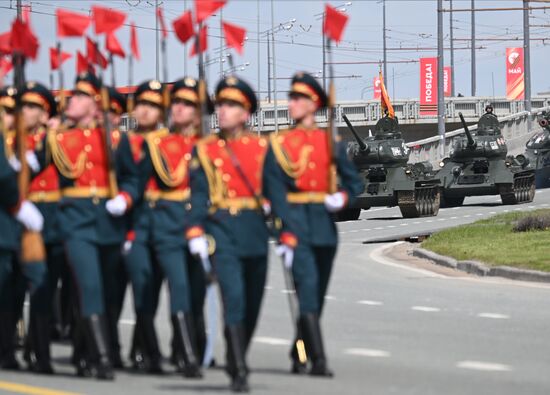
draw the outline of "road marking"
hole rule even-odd
[[[291,345],[291,341],[286,339],[270,337],[264,337],[258,336],[253,338],[253,342],[277,346],[286,346]]]
[[[482,216],[485,214],[483,213],[477,213],[476,216]]]
[[[468,218],[472,216],[468,214],[469,215],[464,215],[463,218]]]
[[[383,305],[383,302],[370,300],[361,300],[356,302],[359,304],[373,306],[378,306]]]
[[[131,319],[120,319],[119,322],[120,324],[125,325],[135,325],[135,320]]]
[[[335,300],[338,299],[334,296],[330,295],[326,295],[324,298],[326,299],[324,300]]]
[[[386,228],[395,228],[395,226],[394,225],[390,225]]]
[[[453,220],[458,219],[458,217],[454,216],[453,216],[448,219]]]
[[[285,289],[281,290],[281,293],[286,294],[294,294],[295,292],[295,290],[292,290]]]
[[[344,350],[344,353],[348,355],[360,356],[371,357],[389,357],[391,356],[390,352],[382,350],[369,349],[361,348],[352,348]]]
[[[503,364],[486,362],[478,361],[470,361],[461,361],[456,364],[457,368],[474,370],[483,371],[511,371],[512,367],[508,365]]]
[[[498,213],[494,211],[490,211],[492,212],[489,212],[489,214],[494,215]]]
[[[477,316],[481,318],[500,319],[510,319],[510,316],[508,315],[496,313],[481,313],[477,315]]]
[[[265,286],[264,289],[267,290],[273,290],[273,287],[271,286]]]
[[[16,393],[35,395],[78,395],[78,393],[56,390],[40,387],[31,386],[22,384],[3,381],[0,381],[0,389],[11,392]]]
[[[414,306],[410,308],[415,311],[428,312],[440,312],[441,310],[441,309],[436,307],[422,306]]]
[[[401,223],[400,226],[406,226],[409,224],[405,223]]]
[[[447,278],[447,276],[441,274],[435,273],[431,271],[410,266],[406,264],[401,264],[388,259],[384,255],[386,250],[393,248],[394,247],[405,242],[397,242],[390,244],[384,245],[376,249],[369,254],[370,257],[377,262],[384,265],[401,269],[405,270],[419,274],[429,277],[436,278]]]

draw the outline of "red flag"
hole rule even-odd
[[[381,106],[384,111],[388,113],[386,114],[391,118],[395,118],[395,115],[393,107],[390,98],[388,94],[384,83],[384,79],[381,70],[379,73],[380,86],[381,94]]]
[[[130,43],[131,51],[132,55],[135,59],[140,60],[140,54],[137,36],[137,32],[134,24],[132,22],[131,26],[130,37]]]
[[[57,37],[82,37],[89,26],[91,22],[89,16],[82,14],[72,12],[61,9],[56,9],[57,23]]]
[[[326,3],[325,8],[323,31],[329,38],[338,43],[342,37],[343,31],[347,23],[349,18],[348,16],[327,4]]]
[[[71,53],[61,51],[61,53],[58,52],[57,48],[52,47],[51,46],[49,50],[50,52],[50,69],[53,70],[57,70],[64,62],[72,57]]]
[[[31,5],[29,4],[27,5],[22,5],[21,10],[22,8],[22,20],[26,23],[30,23],[30,19]]]
[[[28,24],[18,19],[17,19],[12,23],[11,40],[10,40],[13,53],[14,52],[17,51],[21,53],[26,57],[33,59],[36,59],[38,53],[39,45],[38,40],[31,30]]]
[[[100,66],[100,67],[104,69],[108,66],[108,62],[105,57],[97,47],[95,42],[88,37],[86,37],[87,60],[91,64],[96,64]]]
[[[9,31],[4,33],[0,34],[0,54],[11,54],[12,50],[11,45],[11,31]]]
[[[246,36],[246,29],[240,27],[223,21],[223,30],[226,41],[227,46],[235,49],[238,53],[242,55],[244,50],[244,43]]]
[[[105,44],[107,51],[108,51],[113,55],[114,55],[118,56],[122,58],[125,58],[125,52],[121,45],[119,41],[116,37],[114,33],[110,33],[106,35],[106,44]]]
[[[3,57],[1,58],[0,59],[0,73],[5,76],[6,75],[13,69],[13,66],[12,61]]]
[[[206,25],[201,28],[199,35],[199,46],[198,44],[199,53],[205,52],[207,49],[207,27]],[[190,51],[190,55],[191,57],[196,55],[197,53],[197,39],[195,39]]]
[[[127,14],[122,12],[99,6],[92,6],[95,34],[110,33],[116,30],[121,27],[127,18]]]
[[[175,33],[177,37],[181,42],[185,44],[194,34],[192,15],[191,11],[186,11],[181,17],[173,21],[173,26]]]
[[[202,22],[213,14],[219,9],[225,5],[226,0],[195,0],[195,13],[197,24]]]
[[[90,64],[84,55],[79,51],[77,51],[77,57],[76,68],[77,74],[79,74],[91,71],[95,74],[95,71],[92,64]]]
[[[159,21],[161,29],[163,39],[166,39],[168,36],[168,32],[166,28],[165,22],[164,20],[162,7],[158,7],[157,10],[157,17]]]

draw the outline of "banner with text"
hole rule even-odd
[[[374,91],[374,95],[373,99],[379,99],[381,98],[381,94],[380,79],[377,75],[373,80]]]
[[[506,48],[506,96],[508,100],[520,100],[524,99],[525,88],[524,83],[524,50],[521,48]]]
[[[446,66],[445,68],[444,66],[444,97],[450,97],[452,94],[452,71],[450,66]]]
[[[437,115],[437,109],[438,95],[437,88],[438,84],[437,79],[437,57],[433,57],[429,58],[420,58],[420,115],[422,116]]]

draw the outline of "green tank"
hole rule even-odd
[[[357,198],[353,206],[343,213],[343,219],[349,220],[358,219],[361,210],[377,206],[399,207],[403,217],[408,218],[437,215],[440,203],[440,184],[430,163],[426,162],[412,164],[408,163],[410,152],[400,132],[397,118],[384,117],[376,123],[374,136],[362,139],[358,134],[345,115],[344,119],[356,141],[348,143],[348,155],[357,168],[364,184],[364,191]]]
[[[526,144],[526,149],[525,154],[531,165],[535,170],[536,189],[550,187],[550,112],[544,111],[539,117],[538,122],[542,129],[541,131],[533,135]]]
[[[450,152],[449,157],[441,161],[438,175],[442,186],[441,203],[442,207],[453,207],[462,205],[466,196],[500,195],[503,204],[515,204],[533,201],[535,191],[535,179],[534,170],[524,155],[512,156],[508,154],[507,146],[501,132],[500,124],[497,117],[493,112],[492,106],[487,106],[486,111],[480,118],[476,132],[470,132],[461,113],[459,113],[465,132],[465,136],[457,138]]]

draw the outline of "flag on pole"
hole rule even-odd
[[[11,54],[12,51],[11,46],[11,31],[9,31],[4,33],[0,34],[0,54]]]
[[[190,56],[192,57],[207,50],[207,26],[205,25],[200,29],[198,40],[199,40],[198,45],[198,52],[197,49],[197,44],[196,39],[191,48],[190,52]]]
[[[85,73],[90,71],[94,74],[96,73],[92,64],[88,62],[87,58],[79,51],[77,51],[77,57],[76,68],[77,74]]]
[[[96,43],[88,37],[86,37],[86,58],[89,64],[96,64],[104,70],[108,65],[108,61],[106,58],[97,47]]]
[[[127,17],[127,14],[122,12],[107,8],[99,6],[92,6],[92,10],[94,23],[95,32],[96,34],[109,33],[113,32],[122,26],[125,21]]]
[[[118,57],[125,58],[126,55],[124,50],[121,45],[120,42],[115,35],[115,33],[108,33],[106,36],[106,44],[105,44],[107,51],[108,51],[113,55],[120,56]]]
[[[80,37],[84,35],[91,22],[91,20],[88,15],[81,14],[61,9],[56,9],[57,25],[57,36],[61,38],[62,37]]]
[[[208,18],[213,14],[219,9],[223,7],[226,3],[226,0],[195,0],[195,15],[197,23],[201,23]]]
[[[191,11],[187,11],[177,19],[173,21],[173,26],[175,33],[177,37],[181,42],[185,44],[195,33],[194,32],[193,24],[192,15]]]
[[[12,25],[10,45],[11,45],[12,52],[19,52],[28,58],[35,59],[37,57],[40,44],[37,38],[32,31],[29,25],[21,20],[15,19]]]
[[[349,17],[335,8],[330,6],[326,3],[324,17],[323,32],[326,36],[337,43],[341,41],[344,29],[349,19]]]
[[[223,30],[226,41],[227,46],[233,48],[241,55],[243,54],[244,50],[244,43],[246,36],[246,29],[240,27],[236,25],[225,22],[221,25],[223,26]]]
[[[56,47],[51,47],[49,48],[50,58],[50,68],[52,71],[55,70],[59,69],[59,68],[64,62],[72,57],[71,53],[61,51],[61,53],[60,54]]]
[[[161,29],[161,31],[163,39],[166,39],[168,36],[168,30],[167,30],[163,14],[163,10],[162,7],[158,7],[157,10],[157,18],[158,18]]]
[[[130,37],[130,42],[131,54],[136,60],[140,60],[140,54],[137,35],[136,27],[135,27],[134,23],[131,24]]]
[[[386,113],[389,118],[395,118],[395,113],[385,86],[384,79],[382,72],[380,70],[379,75],[380,84],[381,96],[381,104],[382,110]]]
[[[12,61],[3,57],[1,57],[0,60],[0,73],[5,76],[6,75],[13,69],[13,65]]]

